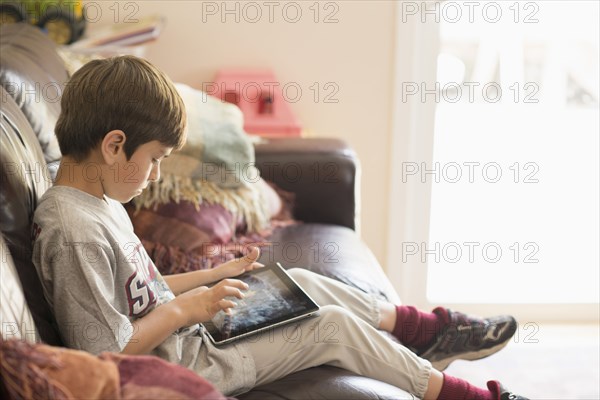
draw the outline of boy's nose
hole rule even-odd
[[[158,181],[160,178],[160,167],[159,165],[155,165],[152,170],[148,180],[154,182]]]

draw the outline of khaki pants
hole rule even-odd
[[[405,347],[391,340],[377,330],[380,320],[378,302],[374,297],[354,288],[332,279],[301,269],[288,269],[290,274],[321,307],[320,316],[310,318],[269,331],[244,341],[254,359],[257,373],[257,385],[271,382],[297,371],[324,364],[338,367],[391,384],[422,398],[426,391],[431,370],[431,364],[426,360],[420,358]]]

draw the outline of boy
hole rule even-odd
[[[432,313],[420,312],[412,307],[391,305],[328,278],[302,270],[289,270],[292,275],[322,307],[319,317],[295,324],[295,340],[286,340],[278,329],[269,337],[256,337],[216,348],[198,323],[209,320],[217,313],[236,307],[230,296],[243,298],[246,284],[231,277],[263,265],[256,262],[260,252],[254,247],[246,257],[225,263],[213,269],[162,277],[142,247],[121,204],[140,194],[148,183],[160,178],[160,162],[185,142],[185,113],[182,101],[168,78],[145,60],[126,56],[89,62],[76,73],[64,91],[61,103],[62,110],[55,130],[63,156],[55,184],[42,198],[34,217],[34,261],[44,287],[44,293],[55,313],[63,338],[68,346],[96,353],[108,351],[136,354],[151,353],[189,368],[211,381],[225,394],[234,395],[302,369],[323,364],[333,365],[392,384],[425,399],[490,399],[519,398],[508,392],[496,381],[488,382],[488,390],[476,388],[461,380],[442,374],[416,352],[433,361],[442,369],[452,360],[458,358],[477,359],[493,353],[506,344],[514,332],[516,323],[512,317],[499,317],[494,320],[480,320],[439,308]],[[334,334],[316,341],[313,330],[316,323],[323,331],[333,326]],[[378,330],[387,330],[399,338],[403,346],[389,339]],[[221,281],[209,289],[201,285]]]

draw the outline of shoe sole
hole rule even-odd
[[[432,365],[436,370],[441,371],[445,370],[449,365],[451,363],[456,360],[463,360],[472,361],[482,359],[494,354],[506,346],[511,339],[506,340],[506,341],[488,349],[472,352],[459,354],[459,355],[441,360],[433,362],[432,361]]]

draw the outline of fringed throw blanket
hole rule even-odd
[[[162,162],[161,181],[153,183],[138,197],[133,200],[137,211],[144,207],[149,209],[171,202],[187,201],[198,209],[204,202],[221,205],[237,218],[243,218],[250,232],[257,232],[268,227],[269,215],[266,202],[256,184],[261,176],[254,165],[254,151],[251,141],[243,129],[243,116],[239,108],[231,104],[223,102],[203,92],[178,83],[176,86],[185,103],[188,122],[187,142],[183,149],[173,154]]]

